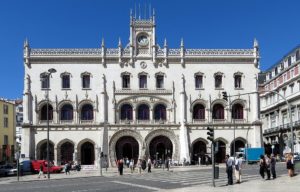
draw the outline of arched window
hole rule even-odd
[[[213,112],[212,116],[213,114],[213,119],[224,119],[224,107],[220,104],[215,104],[213,107]]]
[[[61,108],[60,119],[63,120],[73,120],[73,109],[72,105],[68,104],[66,104]]]
[[[232,118],[235,119],[243,119],[243,106],[240,104],[234,104],[232,108]]]
[[[40,120],[47,120],[47,104],[46,104],[42,106],[40,116]],[[53,120],[53,109],[52,105],[48,104],[48,120]]]
[[[205,119],[205,108],[204,106],[200,104],[196,104],[195,106],[194,104],[193,111],[193,119],[197,120],[200,119]]]
[[[154,119],[157,120],[166,120],[166,108],[163,104],[159,104],[155,106],[154,113]]]
[[[132,106],[128,104],[124,104],[123,106],[122,104],[121,111],[121,120],[131,120],[133,119]]]
[[[145,104],[143,104],[139,106],[138,109],[138,120],[149,120],[149,107]]]
[[[86,104],[82,107],[81,112],[81,120],[93,120],[93,106],[90,104]]]

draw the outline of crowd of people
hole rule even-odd
[[[260,159],[258,163],[259,165],[259,173],[262,178],[263,179],[270,180],[272,175],[272,179],[276,179],[276,158],[273,154],[271,155],[267,154],[265,155],[260,155]],[[226,167],[226,171],[228,180],[227,185],[233,185],[233,171],[234,171],[237,184],[241,183],[241,179],[242,171],[241,173],[242,167],[242,158],[240,157],[231,157],[227,154],[225,160]],[[286,167],[288,171],[288,175],[291,177],[295,176],[294,169],[294,161],[293,154],[289,153],[285,155]]]
[[[138,159],[136,163],[134,160],[135,159],[130,159],[126,157],[124,158],[122,158],[116,161],[116,164],[118,169],[119,175],[123,175],[123,171],[125,167],[129,168],[131,171],[132,174],[135,170],[136,167],[137,169],[140,174],[147,169],[147,173],[151,173],[151,169],[153,165],[154,166],[157,167],[158,163],[159,162],[155,160],[151,160],[151,158],[145,159]],[[165,163],[164,161],[164,166],[169,172],[170,164],[170,158],[166,158]]]

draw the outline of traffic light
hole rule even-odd
[[[223,98],[224,100],[228,101],[228,99],[227,92],[225,91],[222,92]]]
[[[214,129],[209,127],[207,127],[207,130],[209,130],[207,133],[208,136],[207,139],[214,143]]]
[[[102,151],[100,154],[101,159],[102,158],[104,157],[104,153]]]

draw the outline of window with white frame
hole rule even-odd
[[[296,54],[295,58],[296,56],[296,61],[299,61],[300,59],[300,50],[297,50]]]
[[[271,127],[271,128],[276,127],[276,117],[275,113],[273,113],[270,115]]]
[[[82,79],[82,88],[85,89],[89,89],[90,87],[90,79],[91,75],[90,74],[86,72],[87,73],[84,73],[81,75]]]
[[[50,82],[49,75],[46,73],[44,73],[40,75],[41,87],[43,89],[49,89],[50,88],[50,84],[49,80]]]
[[[237,72],[234,76],[234,85],[235,89],[238,89],[242,88],[242,74],[238,73]]]
[[[159,89],[163,89],[164,87],[164,74],[160,73],[156,74],[156,88]]]
[[[287,115],[286,111],[284,112],[282,112],[282,123],[283,125],[288,123],[287,119]]]
[[[214,75],[215,81],[215,88],[218,89],[222,88],[222,78],[223,74],[219,72]]]
[[[147,89],[147,74],[140,74],[139,77],[139,88],[142,89]]]
[[[62,85],[62,89],[69,89],[70,87],[70,74],[66,73],[61,75]]]
[[[293,94],[294,92],[294,84],[293,82],[290,86],[289,84],[290,89],[290,93]]]
[[[203,74],[202,73],[198,73],[194,75],[195,81],[195,88],[198,89],[202,89],[203,87]]]
[[[128,74],[124,74],[122,77],[122,88],[129,89],[130,87],[130,75]]]

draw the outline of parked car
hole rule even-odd
[[[17,175],[17,168],[9,164],[4,165],[0,166],[0,176],[10,176]]]
[[[40,169],[40,164],[42,164],[43,168],[43,172],[46,173],[47,171],[47,161],[45,160],[33,160],[31,161],[33,172],[38,173]],[[64,168],[60,166],[56,166],[52,164],[50,164],[50,167],[49,172],[52,173],[60,173],[63,169]]]
[[[295,154],[294,152],[294,160],[299,161],[300,159],[300,155],[297,151]]]

